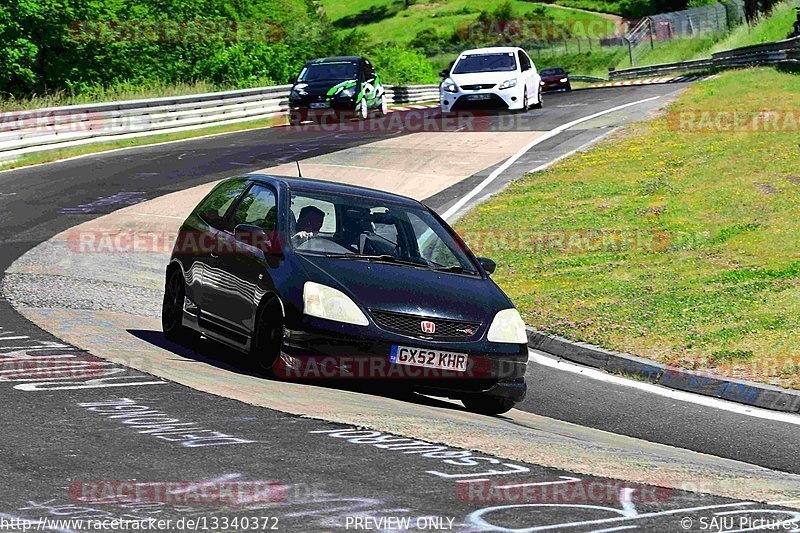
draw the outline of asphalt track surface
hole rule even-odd
[[[420,529],[419,517],[439,518],[457,531],[543,527],[559,530],[584,531],[636,528],[663,531],[695,530],[715,512],[748,517],[767,506],[678,491],[662,492],[639,486],[620,488],[617,482],[488,457],[460,465],[444,463],[448,456],[408,442],[379,446],[373,431],[344,433],[342,426],[289,415],[213,396],[121,367],[114,387],[77,378],[73,386],[40,378],[38,369],[8,366],[11,352],[23,351],[56,358],[67,354],[89,359],[19,316],[4,299],[0,304],[0,354],[5,358],[0,388],[3,413],[0,520],[28,519],[157,518],[198,518],[205,521],[196,529],[221,531],[253,529],[208,520],[257,516],[259,523],[283,531],[316,531],[358,526],[357,518],[408,518]],[[0,271],[4,272],[15,259],[39,243],[72,226],[124,206],[234,174],[335,151],[406,132],[400,131],[296,131],[273,128],[106,154],[0,174]],[[529,375],[530,394],[521,408],[550,417],[791,472],[798,470],[796,428],[661,398],[531,364]],[[272,503],[253,498],[234,506],[215,501],[199,504],[174,487],[172,496],[145,504],[80,502],[81,489],[129,479],[202,483],[272,481],[278,484]],[[545,110],[515,125],[541,131],[616,105],[676,91],[675,85],[575,92],[547,97]],[[611,123],[569,132],[538,147],[512,170],[523,171],[579,146],[615,125]],[[506,480],[510,484],[577,489],[555,498],[551,492],[518,506],[513,494],[487,500],[493,494],[464,488],[479,479]],[[136,411],[186,424],[194,432],[151,433],[131,415]],[[429,199],[429,204],[440,211],[492,170],[487,170]],[[51,530],[86,530],[86,524],[48,524]],[[586,500],[586,489],[600,490],[600,496]],[[490,127],[501,127],[502,117],[490,119]],[[194,529],[174,521],[171,530]],[[366,392],[403,395],[403,391],[370,391]]]

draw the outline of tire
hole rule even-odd
[[[380,99],[380,103],[378,109],[379,116],[386,116],[388,113],[388,103],[387,103],[385,94],[383,95],[382,95]]]
[[[298,126],[302,123],[303,119],[301,111],[291,111],[289,114],[289,126]]]
[[[283,342],[284,324],[282,313],[277,299],[273,298],[264,304],[258,314],[250,349],[250,360],[256,368],[269,377],[275,377],[273,369],[274,364],[280,355]]]
[[[505,413],[514,407],[515,402],[509,399],[486,395],[478,396],[463,397],[462,402],[467,410],[475,413],[487,415],[497,415]]]
[[[164,297],[162,303],[162,331],[166,339],[181,344],[186,344],[191,338],[191,330],[182,324],[183,312],[183,307],[185,295],[185,283],[183,275],[179,268],[174,268],[167,276],[165,287]]]
[[[532,108],[537,109],[541,109],[543,106],[543,100],[541,86],[538,91],[538,99],[537,103],[532,105]]]
[[[366,101],[366,98],[362,98],[356,109],[356,116],[359,121],[366,121],[369,117],[369,108]]]

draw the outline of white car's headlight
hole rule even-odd
[[[498,312],[495,316],[490,326],[487,337],[488,341],[500,343],[510,343],[527,344],[527,337],[524,322],[516,309],[510,308]]]
[[[517,80],[518,79],[514,78],[505,81],[500,84],[499,89],[506,89],[514,87],[517,85]]]
[[[442,89],[447,92],[454,93],[458,93],[459,89],[457,85],[452,79],[448,78],[442,83]]]
[[[368,319],[357,305],[346,295],[340,291],[328,286],[309,281],[305,283],[303,292],[304,312],[307,315],[340,322],[365,326],[369,324]]]
[[[568,80],[568,78],[562,78],[558,81],[561,83],[566,83]]]

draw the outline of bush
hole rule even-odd
[[[395,45],[377,47],[368,57],[374,64],[377,72],[386,83],[395,84],[434,83],[438,82],[438,77],[431,63],[420,51]]]

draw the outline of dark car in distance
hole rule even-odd
[[[162,313],[163,334],[180,343],[199,333],[237,349],[270,375],[308,378],[299,368],[333,369],[325,378],[392,379],[419,391],[461,400],[469,410],[487,414],[505,413],[526,396],[525,371],[528,358],[524,323],[508,297],[489,277],[496,267],[491,260],[475,257],[458,235],[433,211],[416,200],[376,190],[315,180],[286,178],[252,174],[221,181],[193,211],[181,227],[167,270]]]
[[[289,96],[289,120],[291,125],[297,125],[309,119],[332,115],[338,118],[357,118],[365,121],[371,113],[386,114],[388,109],[385,91],[380,78],[369,61],[359,56],[321,58],[312,60],[304,65],[294,83]]]
[[[571,84],[568,73],[562,67],[555,67],[540,70],[541,82],[543,91],[571,91]]]

